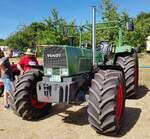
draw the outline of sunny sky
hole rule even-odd
[[[84,23],[86,20],[91,21],[91,14],[92,16],[91,7],[92,5],[96,5],[96,6],[100,5],[101,1],[102,0],[0,0],[0,38],[6,38],[10,35],[9,34],[16,31],[18,26],[24,24],[29,24],[33,22],[34,21],[41,21],[48,16],[51,9],[55,8],[59,11],[60,15],[64,17],[69,21],[73,19],[75,19],[78,24]],[[127,11],[130,15],[131,17],[135,16],[141,12],[142,11],[146,12],[150,12],[150,0],[113,0],[119,7],[119,11]],[[100,13],[97,18],[100,19]]]

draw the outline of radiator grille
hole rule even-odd
[[[61,47],[59,47],[55,46],[57,47],[52,46],[54,47],[49,47],[45,48],[44,53],[44,68],[56,68],[67,67],[67,63],[66,59],[65,48]]]

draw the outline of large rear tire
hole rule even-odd
[[[125,96],[124,98],[125,90],[125,84],[122,72],[115,70],[99,70],[95,75],[94,79],[92,80],[92,84],[89,90],[89,95],[88,104],[89,102],[88,111],[87,109],[89,117],[88,119],[91,126],[98,132],[102,134],[114,134],[118,133],[119,130],[122,122],[123,115],[125,104]]]
[[[130,98],[135,96],[136,94],[137,89],[138,85],[138,81],[139,75],[138,77],[139,72],[138,59],[136,52],[135,54],[127,56],[119,56],[117,59],[116,64],[120,65],[123,68],[125,76],[126,86],[126,98]]]
[[[25,74],[19,77],[18,82],[17,80],[15,84],[16,86],[16,91],[10,95],[9,100],[9,104],[10,102],[11,107],[15,114],[21,117],[25,120],[34,120],[38,119],[47,114],[48,114],[51,107],[51,104],[45,103],[41,103],[37,101],[36,86],[37,82],[41,80],[42,80],[42,76],[43,76],[41,72],[37,70],[33,70],[33,71],[26,72]]]
[[[2,95],[4,90],[4,86],[2,81],[0,81],[0,98]]]

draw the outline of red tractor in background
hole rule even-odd
[[[41,61],[37,61],[37,54],[36,54],[34,59],[32,59],[32,61],[36,61],[36,65],[29,65],[31,64],[27,65],[26,64],[27,68],[24,69],[24,72],[26,72],[33,69],[37,69],[41,70],[44,68],[40,65],[42,64]],[[15,76],[19,76],[21,74],[20,71],[17,66],[17,63],[12,62],[12,63],[11,67],[13,72],[14,78],[15,81]],[[4,86],[2,81],[0,78],[0,96],[2,96],[4,90]],[[0,58],[4,56],[4,54],[2,50],[0,50]],[[20,59],[21,59],[24,55],[22,55]],[[30,59],[28,62],[30,63]]]
[[[12,65],[11,65],[14,77],[14,80],[16,75],[20,75],[20,72],[18,68],[17,69],[17,64],[12,63]],[[0,78],[0,97],[2,95],[4,90],[4,86],[2,80]],[[4,57],[4,53],[0,48],[0,58]]]
[[[17,69],[17,64],[12,63],[12,65],[11,65],[14,77],[15,80],[15,76],[21,75],[20,74],[20,72],[18,68]],[[0,96],[2,96],[4,89],[4,85],[1,79],[0,80]]]

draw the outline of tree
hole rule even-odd
[[[80,28],[76,28],[75,20],[70,21],[72,22],[67,22],[65,18],[61,17],[56,9],[52,9],[49,15],[44,21],[31,23],[30,25],[25,25],[19,26],[18,30],[14,33],[9,36],[6,40],[0,40],[0,45],[7,45],[16,49],[20,49],[22,50],[26,48],[27,47],[35,48],[36,45],[41,44],[50,45],[48,44],[59,45],[65,45],[69,44],[69,40],[68,37],[75,37],[75,45],[79,45],[80,35]],[[150,35],[150,13],[146,13],[142,12],[134,18],[135,30],[136,31],[130,32],[129,32],[124,29],[123,33],[124,35],[124,39],[127,44],[135,46],[145,46],[145,40],[148,35]],[[101,4],[102,14],[102,20],[108,22],[114,20],[127,20],[129,17],[128,13],[124,12],[120,13],[118,13],[117,8],[118,10],[118,6],[111,1],[113,0],[102,0],[102,6]],[[97,31],[97,44],[101,41],[106,40],[110,42],[110,44],[114,44],[115,43],[117,38],[118,38],[118,29],[107,29],[108,30],[103,30]],[[82,40],[83,40],[87,43],[91,43],[91,37],[92,39],[91,30],[84,30],[83,33]],[[87,25],[90,29],[91,26],[88,22]],[[102,25],[98,25],[96,26],[103,27]],[[105,25],[106,29],[108,26],[109,25]],[[113,22],[111,25],[114,26]]]
[[[55,44],[59,44],[61,45],[68,44],[68,36],[76,36],[76,35],[78,32],[75,27],[75,21],[71,21],[70,23],[66,23],[68,22],[63,18],[60,16],[59,17],[59,12],[55,9],[54,8],[51,12],[50,16],[46,19],[45,18],[45,22],[48,27],[52,33],[53,35],[54,33],[55,40]],[[76,45],[78,40],[79,39],[76,39]]]
[[[68,41],[64,35],[63,30],[63,26],[66,26],[67,24],[66,20],[59,16],[58,12],[55,9],[51,11],[51,15],[48,18],[41,22],[37,22],[31,23],[31,24],[27,26],[27,25],[20,26],[17,32],[13,34],[12,34],[6,39],[6,43],[7,45],[16,49],[20,49],[22,50],[26,48],[27,47],[36,48],[34,47],[38,44],[67,44],[67,40]]]
[[[100,6],[102,11],[102,21],[105,22],[120,20],[120,15],[117,11],[118,6],[113,3],[112,0],[102,0],[102,5]],[[118,30],[116,29],[103,29],[105,30],[101,30],[97,32],[97,42],[99,43],[101,41],[106,40],[110,42],[110,44],[114,44],[116,41],[117,36],[118,38]],[[98,25],[98,27],[102,27],[100,28],[104,27],[106,28],[110,26],[115,26],[115,24],[114,23],[111,23],[103,25]]]
[[[46,27],[43,23],[39,22],[40,23],[36,22],[35,22],[33,23],[28,26],[24,25],[19,28],[19,32],[18,30],[15,34],[10,35],[6,40],[6,43],[7,45],[16,49],[20,49],[22,50],[27,48],[28,47],[34,48],[39,42],[42,37],[42,35],[41,35],[44,30],[45,32],[47,28]]]
[[[142,12],[134,19],[135,30],[132,33],[126,32],[125,36],[126,40],[129,44],[131,44],[136,47],[136,46],[144,48],[146,44],[146,37],[150,35],[150,13],[146,13]]]
[[[102,0],[102,6],[101,4],[102,13],[102,17],[103,21],[107,21],[118,20],[120,16],[117,12],[117,10],[118,6],[113,3],[112,0]]]
[[[0,46],[4,46],[5,44],[5,40],[4,39],[0,39]]]

